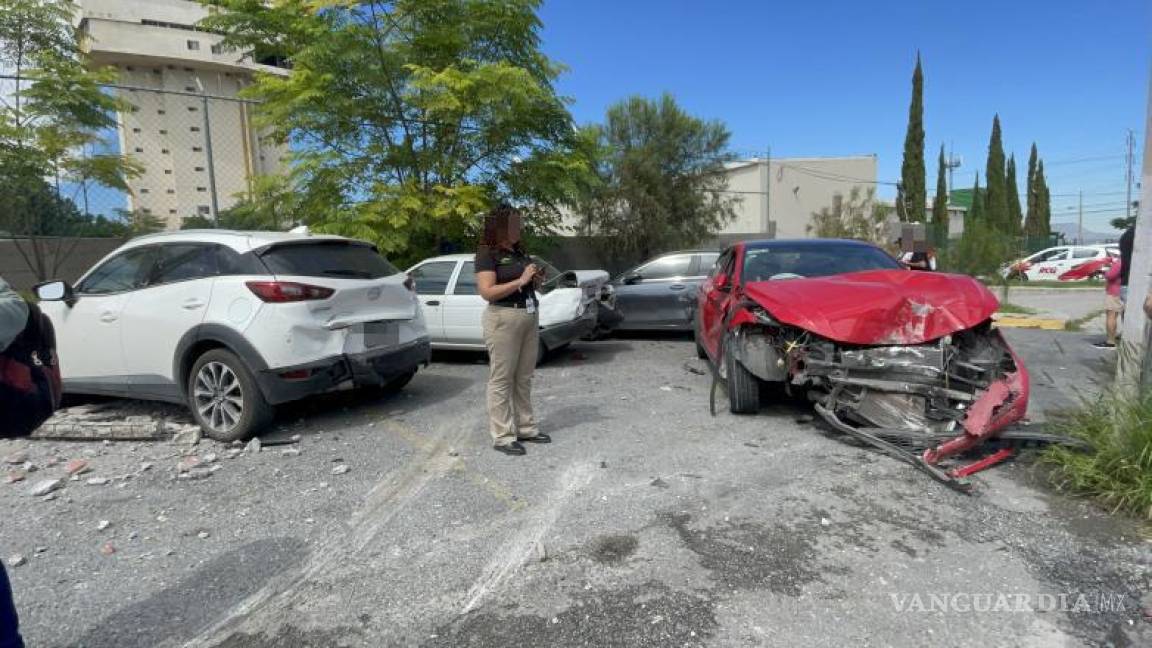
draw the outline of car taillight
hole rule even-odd
[[[250,281],[245,283],[250,291],[263,301],[269,303],[283,303],[320,300],[328,299],[335,291],[330,288],[293,282],[271,281]]]
[[[406,276],[405,280],[404,280],[403,284],[409,291],[414,292],[414,282],[411,276]]]

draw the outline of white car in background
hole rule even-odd
[[[481,315],[488,304],[478,293],[475,276],[474,254],[456,254],[431,258],[418,263],[407,271],[422,306],[433,349],[485,350]],[[540,292],[539,315],[541,358],[548,352],[557,350],[580,338],[593,335],[602,324],[598,315],[603,310],[611,311],[614,301],[608,273],[602,270],[560,271],[538,258],[533,258],[534,262],[545,267],[546,281]]]
[[[1006,278],[1039,281],[1056,281],[1072,269],[1090,262],[1109,262],[1110,258],[1119,256],[1119,249],[1113,246],[1095,245],[1085,246],[1059,246],[1046,249],[1001,267],[1001,275]]]
[[[273,406],[345,386],[375,387],[386,391],[401,389],[430,358],[430,340],[411,282],[368,243],[337,237],[304,234],[210,230],[163,233],[136,238],[105,257],[72,286],[59,280],[36,287],[42,310],[54,324],[65,393],[101,395],[186,404],[206,435],[226,442],[250,436],[272,420]]]

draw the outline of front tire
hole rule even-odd
[[[724,348],[722,352],[725,365],[729,406],[730,412],[736,414],[753,414],[758,413],[760,406],[760,381],[743,366],[736,359],[731,351],[730,339],[725,341]]]
[[[194,364],[188,378],[187,399],[194,418],[206,436],[220,442],[242,440],[254,435],[272,421],[274,412],[262,394],[253,375],[244,363],[233,353],[224,349],[213,349],[200,356]]]

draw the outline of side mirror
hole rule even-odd
[[[632,285],[637,283],[641,281],[643,277],[637,273],[630,273],[625,276],[623,281],[625,285]]]
[[[35,294],[40,301],[63,301],[70,305],[75,302],[73,287],[64,281],[53,281],[37,285],[34,289]]]
[[[719,274],[714,278],[713,283],[714,287],[718,290],[727,291],[731,289],[731,284],[729,276],[725,274]]]

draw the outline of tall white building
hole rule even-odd
[[[222,36],[197,28],[198,21],[207,15],[207,9],[194,0],[79,0],[79,25],[85,49],[95,65],[113,66],[119,70],[118,85],[130,88],[117,90],[134,108],[118,115],[120,150],[145,165],[144,174],[130,182],[129,210],[162,218],[170,229],[178,229],[184,218],[195,215],[214,216],[214,209],[225,210],[250,189],[254,176],[281,172],[285,148],[262,141],[251,120],[252,105],[235,99],[257,71],[287,74],[271,60],[257,61],[250,55],[220,48]]]

